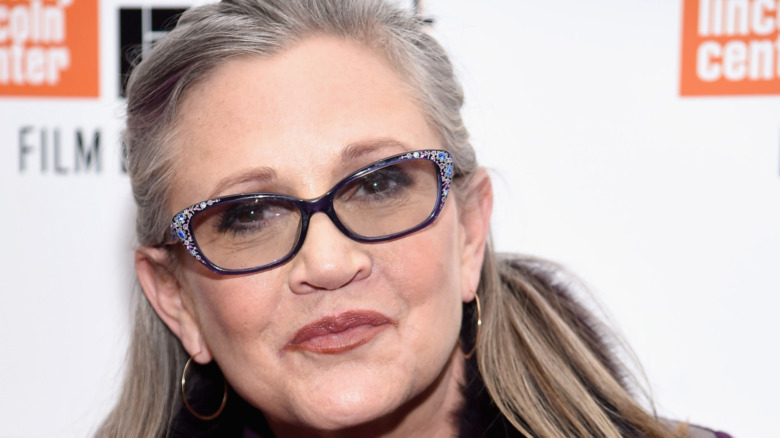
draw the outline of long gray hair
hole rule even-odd
[[[134,69],[127,87],[127,123],[124,140],[127,151],[127,165],[138,210],[136,228],[140,245],[158,245],[166,241],[171,215],[169,200],[178,148],[175,141],[178,106],[186,92],[228,59],[247,55],[269,57],[312,35],[330,35],[358,42],[383,54],[410,89],[447,150],[453,154],[455,165],[455,196],[467,197],[470,177],[479,169],[460,114],[464,96],[445,51],[426,31],[426,24],[412,13],[379,0],[235,0],[193,8],[182,15],[175,30],[159,41]],[[483,323],[477,346],[478,367],[493,401],[516,428],[529,436],[619,436],[626,430],[638,431],[647,436],[669,436],[659,422],[636,403],[624,386],[620,371],[586,312],[550,279],[548,269],[536,261],[513,258],[499,262],[488,244],[478,294],[483,303]],[[165,437],[173,417],[181,406],[178,382],[187,356],[178,340],[155,313],[139,287],[135,288],[136,312],[127,373],[119,401],[98,432],[98,436]]]

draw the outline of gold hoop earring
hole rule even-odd
[[[475,298],[477,310],[477,329],[474,344],[470,352],[464,354],[465,359],[469,359],[475,354],[479,338],[480,328],[482,324],[481,315],[481,307],[479,299],[477,294],[475,292]]]
[[[220,415],[224,409],[226,405],[228,394],[227,380],[224,380],[224,392],[221,404],[217,411],[209,415],[204,415],[196,412],[190,404],[187,398],[185,389],[187,372],[193,359],[191,356],[186,363],[182,374],[181,383],[182,398],[185,405],[192,415],[201,420],[205,421],[209,421],[214,419]]]

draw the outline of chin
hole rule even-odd
[[[382,394],[378,391],[373,393],[362,391],[344,391],[329,398],[311,409],[306,415],[305,422],[309,427],[325,431],[332,431],[352,428],[379,420],[390,416],[399,409],[403,402],[390,394]]]

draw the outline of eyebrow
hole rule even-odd
[[[240,184],[254,181],[267,182],[271,181],[277,178],[276,172],[271,167],[260,167],[258,168],[254,168],[236,175],[229,176],[224,178],[219,181],[209,197],[209,199],[215,198],[229,187]]]
[[[341,152],[341,159],[342,163],[347,163],[364,155],[388,148],[400,149],[405,150],[410,150],[409,146],[402,142],[391,138],[381,138],[351,143],[344,148]]]
[[[381,138],[361,141],[348,144],[341,152],[340,156],[342,163],[348,163],[365,155],[381,150],[389,148],[409,150],[409,146],[400,141],[390,138]],[[277,177],[275,170],[269,167],[257,167],[236,175],[231,175],[220,180],[207,199],[218,198],[228,187],[250,182],[269,182],[275,180]]]

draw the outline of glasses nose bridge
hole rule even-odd
[[[333,202],[335,195],[335,191],[331,191],[318,198],[303,201],[299,204],[303,214],[302,220],[304,229],[302,231],[301,240],[304,240],[308,231],[308,226],[312,216],[316,213],[324,213],[341,233],[347,237],[352,238],[336,214]]]

